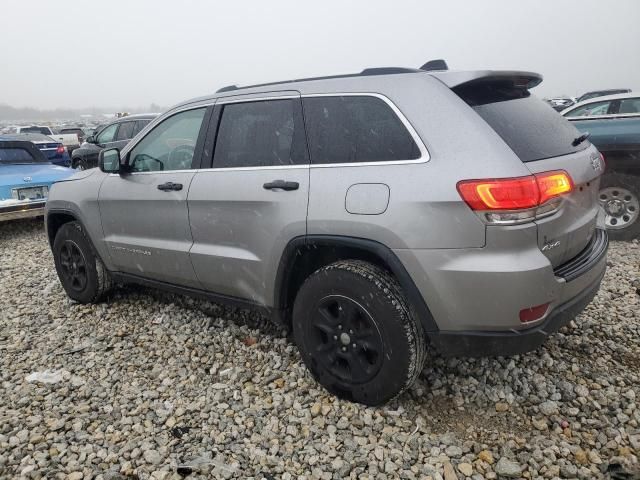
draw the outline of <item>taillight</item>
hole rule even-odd
[[[65,147],[63,145],[59,145],[56,150],[56,153],[60,155],[65,153]]]
[[[521,223],[535,219],[538,215],[554,213],[560,202],[549,202],[554,199],[573,190],[573,182],[566,171],[552,171],[523,177],[480,180],[467,180],[458,182],[457,188],[462,198],[474,211],[485,212],[484,218],[489,222],[506,224]]]
[[[573,189],[573,183],[569,175],[563,171],[558,171],[554,172],[548,172],[540,174],[536,174],[535,176],[540,193],[539,205],[541,205],[553,198],[572,191]]]

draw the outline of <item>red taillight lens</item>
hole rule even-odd
[[[59,145],[56,150],[56,153],[59,154],[64,154],[65,150],[65,147],[63,145]]]
[[[527,177],[485,180],[476,180],[462,181],[458,183],[457,187],[460,194],[467,204],[474,210],[514,210],[531,208],[538,205],[539,193],[534,176]]]
[[[562,194],[572,191],[574,185],[569,175],[563,171],[553,171],[524,177],[486,180],[470,180],[458,182],[457,188],[461,196],[473,210],[518,210],[536,208],[549,200]]]
[[[546,313],[550,303],[545,303],[545,304],[537,306],[524,309],[519,312],[519,318],[522,323],[526,323],[541,319]]]
[[[539,204],[544,204],[549,200],[560,195],[571,192],[573,189],[573,183],[569,175],[563,171],[557,171],[555,172],[548,172],[535,175],[540,194]]]

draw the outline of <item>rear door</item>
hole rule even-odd
[[[191,258],[198,279],[204,289],[228,296],[240,298],[260,304],[272,305],[275,273],[283,251],[290,239],[306,234],[306,221],[309,186],[309,169],[300,98],[297,92],[288,91],[264,95],[245,95],[218,99],[211,122],[205,150],[213,156],[211,167],[198,172],[191,185],[188,201],[193,244]]]
[[[189,216],[187,204],[187,193],[200,161],[205,132],[204,121],[208,112],[206,107],[198,107],[171,115],[158,124],[129,151],[124,153],[130,165],[131,173],[109,175],[102,183],[99,194],[99,204],[105,243],[114,264],[118,271],[182,286],[197,287],[198,283],[188,254],[193,242],[189,225]]]
[[[576,142],[581,133],[572,124],[552,110],[548,105],[521,89],[510,89],[500,85],[486,83],[474,88],[466,85],[462,96],[473,108],[496,132],[526,165],[532,174],[564,169],[571,177],[575,188],[565,197],[560,209],[554,214],[536,221],[539,247],[555,267],[573,258],[587,245],[595,229],[599,208],[597,198],[600,176],[604,169],[599,153],[588,141]]]

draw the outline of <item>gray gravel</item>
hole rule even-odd
[[[58,282],[40,221],[26,221],[0,225],[0,477],[96,479],[141,478],[304,478],[308,479],[371,478],[493,479],[498,478],[607,478],[607,471],[635,471],[640,451],[640,243],[612,243],[609,256],[610,265],[603,287],[593,304],[570,326],[552,337],[539,351],[518,357],[491,359],[445,359],[432,353],[415,388],[384,408],[367,408],[332,398],[310,378],[289,338],[254,314],[135,287],[118,288],[108,303],[87,307],[69,302]]]

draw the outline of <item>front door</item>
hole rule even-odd
[[[114,264],[118,271],[150,279],[186,286],[197,287],[198,283],[189,258],[189,251],[193,242],[190,230],[187,203],[187,194],[195,173],[192,166],[199,162],[204,138],[203,124],[206,108],[202,107],[177,113],[164,119],[124,155],[131,173],[109,175],[102,184],[99,195],[99,204],[105,242]]]
[[[306,233],[306,219],[309,188],[309,169],[300,98],[298,92],[281,92],[267,99],[248,95],[229,97],[217,101],[205,150],[213,150],[212,168],[199,171],[193,179],[188,198],[191,228],[194,242],[191,252],[192,263],[203,288],[210,291],[264,305],[272,305],[275,274],[283,251],[289,240]]]

